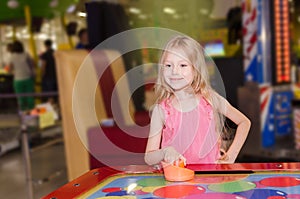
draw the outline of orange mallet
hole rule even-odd
[[[194,171],[189,169],[185,168],[184,162],[182,159],[177,166],[163,161],[160,163],[162,163],[165,179],[169,181],[186,181],[190,180],[194,178]]]

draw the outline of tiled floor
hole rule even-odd
[[[40,198],[45,195],[46,195],[66,183],[67,183],[67,178],[65,161],[64,148],[63,143],[59,141],[59,143],[43,148],[36,150],[31,151],[31,164],[33,192],[34,198]],[[25,174],[24,160],[21,149],[18,148],[5,154],[0,157],[0,194],[1,198],[11,199],[28,198],[27,186]]]

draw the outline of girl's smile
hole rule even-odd
[[[192,64],[184,57],[178,55],[182,54],[183,53],[175,49],[175,50],[166,54],[166,57],[163,63],[163,75],[166,82],[170,87],[176,91],[181,90],[190,86],[193,80],[193,68]]]

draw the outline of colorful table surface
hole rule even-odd
[[[134,165],[123,167],[110,168],[106,167],[92,170],[49,194],[43,199],[58,199],[62,198],[113,199],[123,198],[128,199],[179,198],[194,199],[198,198],[211,199],[217,199],[221,198],[232,199],[300,199],[300,163],[253,163],[249,164],[203,165],[188,165],[188,168],[195,170],[196,175],[193,180],[182,182],[172,182],[166,181],[161,169],[147,166],[141,166]]]

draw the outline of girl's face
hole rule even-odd
[[[166,52],[164,61],[163,62],[163,72],[162,70],[163,77],[168,85],[173,89],[177,91],[184,89],[188,87],[192,84],[194,76],[194,69],[192,65],[186,57],[184,52],[176,50],[172,50],[172,52]]]

